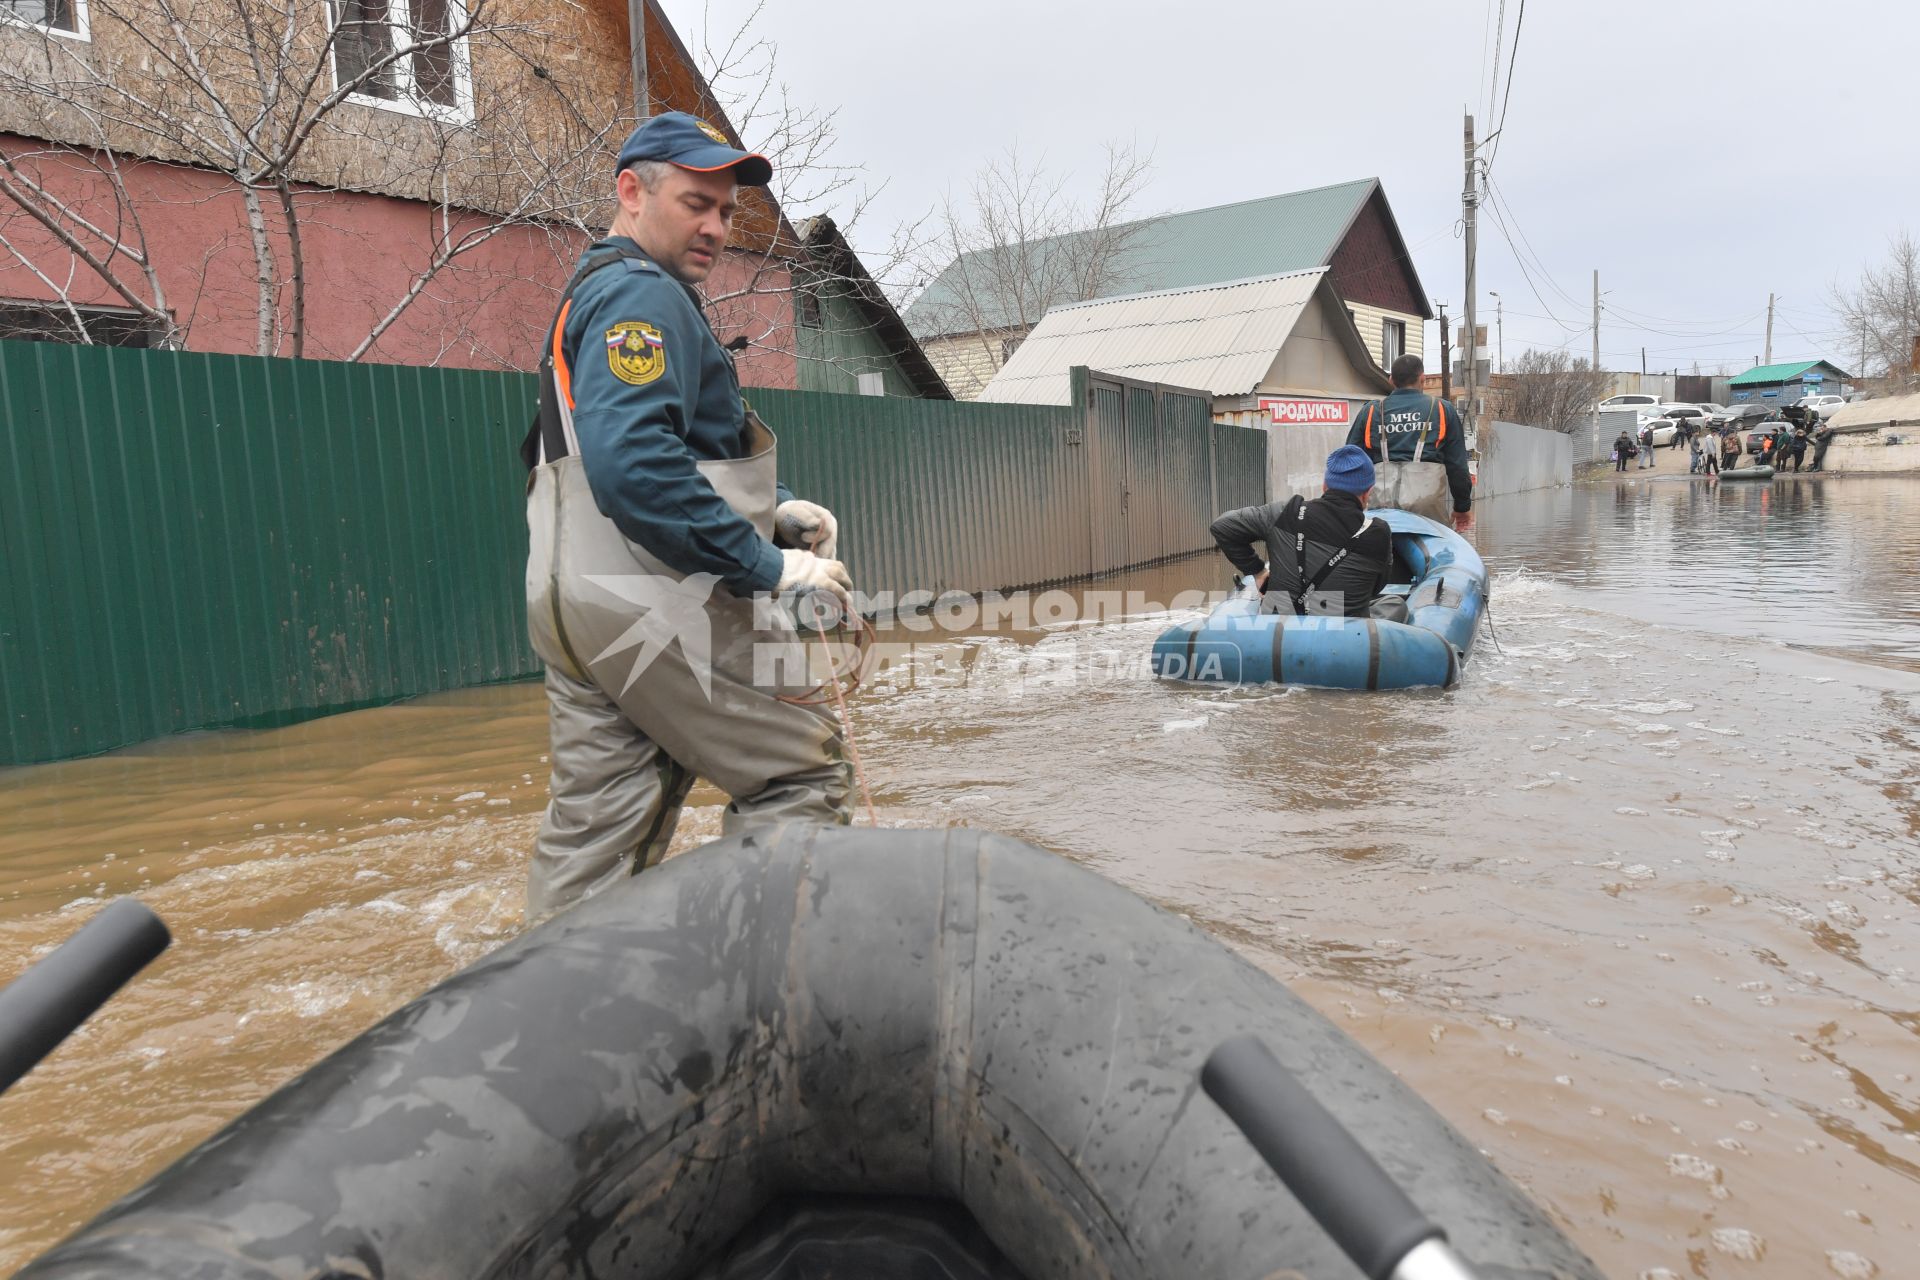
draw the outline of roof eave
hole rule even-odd
[[[829,216],[821,215],[807,221],[809,235],[805,243],[810,252],[824,257],[833,276],[852,286],[852,297],[893,354],[904,373],[924,399],[954,400],[953,394],[921,346]]]
[[[1378,177],[1368,179],[1367,193],[1355,206],[1352,214],[1330,247],[1325,265],[1331,267],[1331,260],[1375,195],[1379,195],[1389,232],[1398,251],[1396,262],[1404,268],[1412,283],[1415,296],[1421,309],[1419,313],[1423,320],[1433,320],[1435,316],[1423,284],[1419,278],[1410,252],[1393,213],[1390,201],[1385,197],[1383,185]]]

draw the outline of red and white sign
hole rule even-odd
[[[1344,426],[1351,422],[1349,402],[1341,400],[1290,398],[1262,398],[1258,407],[1269,412],[1271,420],[1274,424],[1295,425],[1326,424]]]

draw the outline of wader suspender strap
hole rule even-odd
[[[648,260],[642,254],[620,247],[597,252],[582,263],[563,291],[539,367],[539,402],[536,415],[520,447],[520,457],[528,470],[578,452],[572,426],[571,375],[563,354],[564,326],[575,290],[590,274],[625,258]]]
[[[1347,544],[1338,549],[1310,579],[1306,572],[1304,526],[1303,520],[1304,498],[1295,494],[1285,513],[1295,524],[1294,540],[1297,577],[1300,584],[1298,591],[1291,598],[1296,616],[1307,616],[1306,599],[1309,593],[1319,590],[1333,571],[1348,555],[1352,547],[1374,522],[1374,517],[1366,518]]]
[[[1440,408],[1441,402],[1437,397],[1430,397],[1430,414],[1428,426],[1432,426],[1437,418],[1439,431],[1436,441],[1436,448],[1445,434],[1444,411]],[[1419,462],[1423,459],[1426,430],[1424,430],[1418,435],[1413,462]]]
[[[1436,448],[1444,438],[1445,426],[1444,412],[1437,397],[1429,397],[1430,403],[1428,427],[1438,424],[1439,430],[1436,440]],[[1384,429],[1381,433],[1381,454],[1378,462],[1383,464],[1389,461],[1389,434]],[[1426,431],[1422,430],[1417,440],[1413,461],[1418,462],[1423,458]],[[1365,438],[1370,439],[1377,402],[1368,406]]]

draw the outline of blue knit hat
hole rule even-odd
[[[1356,494],[1363,493],[1372,488],[1375,482],[1375,468],[1372,458],[1358,446],[1346,445],[1335,450],[1328,458],[1324,478],[1325,488]]]

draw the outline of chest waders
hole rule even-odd
[[[732,797],[721,822],[726,834],[791,820],[848,822],[850,778],[838,721],[825,711],[780,700],[808,687],[805,647],[782,609],[732,594],[710,574],[683,574],[628,538],[598,508],[579,454],[564,333],[574,291],[586,276],[631,254],[612,251],[583,265],[565,292],[542,363],[540,413],[521,451],[530,468],[527,492],[529,540],[526,587],[530,641],[547,667],[550,719],[551,798],[530,865],[527,920],[534,922],[664,858],[691,783],[702,776]],[[732,510],[771,540],[777,499],[777,440],[756,415],[746,413],[742,458],[697,461],[696,470]]]
[[[1279,613],[1278,602],[1284,600],[1296,616],[1366,616],[1373,586],[1387,566],[1374,557],[1358,554],[1355,550],[1358,540],[1375,521],[1366,518],[1347,542],[1336,548],[1306,539],[1303,521],[1304,498],[1295,494],[1282,516],[1292,527],[1293,556],[1291,566],[1269,547],[1269,587],[1262,600],[1261,613]],[[1307,569],[1309,549],[1324,558],[1318,570],[1310,575]],[[1351,612],[1348,600],[1357,599],[1362,605],[1358,613]]]
[[[1427,430],[1437,424],[1436,448],[1444,438],[1447,427],[1439,399],[1430,397],[1428,423],[1418,432],[1413,459],[1396,463],[1390,459],[1390,432],[1379,430],[1380,457],[1376,462],[1376,481],[1367,503],[1368,509],[1399,509],[1426,517],[1444,525],[1452,519],[1453,505],[1445,466],[1441,461],[1424,459]],[[1378,402],[1368,406],[1368,430],[1373,431]]]

